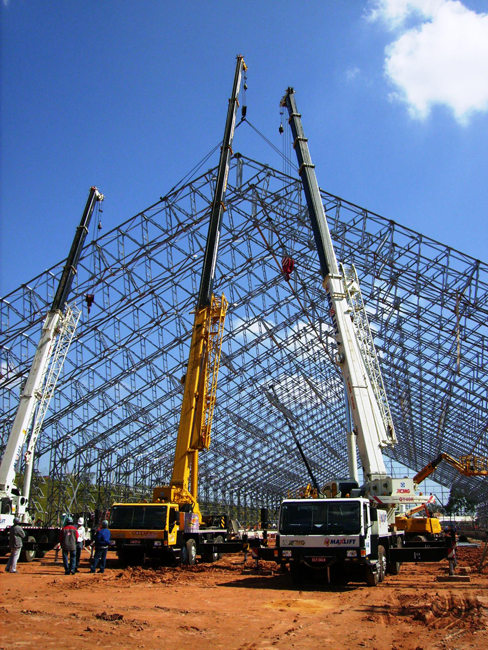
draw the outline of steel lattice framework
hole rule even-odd
[[[220,246],[215,292],[224,292],[230,304],[226,322],[211,448],[201,456],[200,485],[202,501],[276,506],[284,495],[309,481],[283,414],[267,398],[271,384],[280,402],[293,413],[295,430],[319,482],[347,472],[344,397],[341,379],[333,359],[335,348],[315,248],[300,181],[238,154],[232,160]],[[209,170],[86,246],[70,301],[84,311],[37,448],[39,473],[51,475],[53,512],[64,507],[59,486],[69,480],[80,485],[79,500],[90,482],[97,483],[101,502],[111,486],[118,486],[126,497],[145,492],[170,478],[194,308],[200,275],[216,170]],[[381,361],[399,442],[389,456],[416,471],[440,453],[488,455],[488,265],[328,193],[321,192],[339,260],[355,262]],[[18,402],[20,387],[30,367],[43,320],[51,302],[63,267],[62,262],[1,299],[1,436],[5,445]],[[441,484],[457,486],[484,502],[488,499],[487,480],[462,477],[447,465],[440,466],[435,477]],[[281,259],[291,255],[296,265],[288,283],[281,270]],[[89,314],[84,297],[86,293],[96,297]]]

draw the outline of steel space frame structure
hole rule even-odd
[[[48,518],[53,521],[61,511],[110,506],[112,497],[134,498],[148,495],[153,486],[170,479],[192,323],[216,170],[212,168],[174,191],[85,246],[70,300],[83,312],[37,446],[37,484],[49,475]],[[201,501],[242,507],[277,506],[282,498],[309,482],[307,473],[283,413],[269,401],[270,390],[293,417],[294,430],[319,482],[347,473],[344,391],[334,359],[335,348],[318,263],[300,180],[236,153],[232,160],[214,292],[224,292],[229,301],[211,446],[201,457],[200,478]],[[322,190],[322,197],[338,259],[356,265],[380,359],[399,442],[389,457],[416,471],[443,451],[455,456],[471,453],[488,456],[488,265]],[[0,433],[5,446],[22,385],[30,367],[41,327],[63,268],[63,261],[0,299],[1,394]],[[435,480],[474,496],[481,504],[488,501],[487,479],[462,477],[447,465],[438,468]],[[282,258],[291,256],[295,265],[288,281],[282,270]],[[86,295],[95,296],[89,311]]]

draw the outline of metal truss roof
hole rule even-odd
[[[279,402],[294,415],[293,426],[319,482],[347,473],[344,396],[340,375],[333,361],[334,347],[315,248],[300,181],[238,154],[232,160],[214,292],[224,292],[230,304],[225,329],[211,447],[201,458],[200,487],[203,500],[276,505],[283,496],[308,482],[308,476],[282,412],[271,403],[271,384]],[[200,278],[215,172],[211,169],[86,246],[70,301],[82,310],[82,316],[38,444],[39,470],[54,477],[79,476],[141,491],[170,478],[194,308]],[[487,455],[488,409],[488,265],[324,191],[322,195],[338,259],[356,264],[379,355],[399,441],[389,456],[416,471],[443,451],[456,456],[469,453]],[[52,300],[62,268],[62,262],[1,299],[1,432],[4,445],[18,404],[20,383],[27,375],[40,334],[41,323]],[[483,501],[487,500],[487,480],[462,477],[447,465],[440,465],[434,477],[443,485],[455,485]],[[296,265],[289,282],[282,276],[281,259],[290,254]],[[87,293],[96,297],[89,314],[84,298]]]

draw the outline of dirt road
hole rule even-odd
[[[80,573],[66,577],[61,564],[54,564],[54,552],[48,553],[44,559],[19,565],[17,574],[4,573],[6,558],[0,558],[0,647],[5,649],[71,647],[208,649],[329,648],[425,649],[430,648],[488,648],[488,568],[479,576],[476,570],[481,549],[460,548],[460,566],[466,569],[471,581],[467,583],[436,582],[436,575],[447,575],[447,563],[403,566],[399,575],[389,576],[376,589],[354,584],[339,588],[309,586],[298,589],[292,586],[289,576],[279,572],[272,563],[262,563],[257,571],[252,561],[243,566],[241,555],[228,556],[215,564],[200,564],[194,567],[150,569],[120,569],[112,558],[104,575],[89,573],[88,554],[84,555]]]

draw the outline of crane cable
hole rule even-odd
[[[238,125],[239,127],[242,122],[246,122],[270,147],[282,158],[284,162],[289,168],[294,170],[298,173],[298,169],[297,165],[277,147],[255,126],[245,117],[241,119]]]
[[[311,328],[315,333],[319,342],[323,348],[327,356],[340,376],[340,372],[334,359],[316,328],[296,291],[292,286],[290,279],[285,276],[285,279],[289,286],[292,294],[296,299]],[[283,274],[281,265],[275,253],[265,236],[257,220],[256,219],[254,224],[261,237],[262,238],[266,248],[272,256],[277,266]],[[273,223],[264,203],[259,195],[257,195],[258,200],[265,215],[270,222]],[[280,236],[273,227],[273,230],[281,246],[285,248],[280,239]]]

